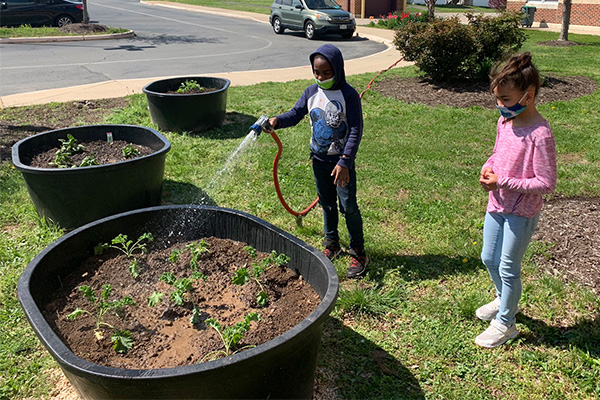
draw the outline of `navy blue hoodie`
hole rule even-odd
[[[319,160],[338,164],[343,167],[349,168],[353,166],[357,151],[362,137],[363,125],[362,110],[360,97],[356,90],[346,82],[343,57],[340,51],[336,46],[326,43],[309,56],[312,67],[314,58],[318,53],[326,58],[332,66],[334,72],[335,84],[329,89],[325,90],[314,84],[305,89],[299,100],[291,110],[277,116],[278,120],[277,128],[284,128],[295,125],[300,122],[305,115],[309,114],[312,133],[310,146],[311,156]]]

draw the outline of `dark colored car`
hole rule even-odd
[[[342,9],[340,5],[333,0],[274,0],[271,9],[270,22],[275,33],[279,34],[283,33],[285,29],[304,31],[307,38],[312,39],[319,35],[330,34],[339,34],[346,39],[350,39],[354,34],[356,27],[356,23],[353,15]]]
[[[33,26],[56,26],[61,27],[73,23],[79,23],[83,21],[83,3],[66,0],[0,0],[0,26],[18,26],[27,24]]]

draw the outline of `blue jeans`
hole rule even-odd
[[[332,163],[323,162],[313,158],[313,170],[317,191],[319,198],[319,202],[323,209],[324,225],[324,233],[326,242],[339,242],[339,238],[338,227],[339,219],[337,203],[339,199],[339,209],[345,218],[350,240],[350,248],[362,251],[364,247],[363,224],[361,214],[357,204],[356,191],[356,172],[354,167],[349,170],[350,180],[344,187],[339,187],[334,184],[334,178],[331,174],[336,164]]]
[[[521,263],[529,243],[539,219],[539,214],[532,218],[523,217],[511,214],[493,213],[487,212],[485,218],[483,232],[483,247],[481,255],[482,261],[487,268],[496,289],[496,293],[500,301],[500,307],[496,319],[505,325],[511,325],[515,322],[518,303],[522,294],[521,273]]]

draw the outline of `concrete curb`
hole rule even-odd
[[[0,44],[12,44],[35,43],[58,42],[85,41],[97,40],[116,39],[128,38],[136,36],[134,31],[130,30],[127,32],[111,34],[91,35],[56,36],[44,37],[30,37],[8,38],[0,38]]]

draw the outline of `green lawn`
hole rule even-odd
[[[24,25],[17,27],[0,27],[0,38],[32,37],[62,36],[80,36],[80,34],[68,33],[62,31],[56,27],[32,27],[28,25]],[[129,30],[122,28],[116,28],[110,27],[106,32],[91,33],[88,35],[110,34],[127,32]]]
[[[344,280],[348,256],[335,261],[342,282],[338,305],[326,322],[318,365],[320,387],[336,387],[339,398],[458,399],[599,399],[600,393],[600,300],[583,286],[563,282],[542,271],[532,255],[548,253],[550,245],[532,243],[523,266],[524,293],[517,322],[521,337],[494,351],[477,348],[472,341],[487,325],[474,317],[475,308],[492,299],[492,284],[479,259],[482,223],[487,197],[478,184],[479,169],[493,149],[497,110],[408,104],[367,91],[363,98],[365,132],[358,156],[358,195],[364,218],[366,245],[371,261],[368,277],[358,282]],[[309,213],[300,228],[280,204],[272,185],[271,166],[277,147],[269,135],[263,135],[233,162],[227,174],[217,175],[259,114],[274,115],[290,108],[310,81],[304,80],[287,83],[270,83],[230,88],[227,107],[231,117],[224,126],[197,137],[165,132],[173,147],[167,157],[163,201],[176,204],[199,203],[206,195],[218,205],[255,214],[320,249],[322,220],[319,209]],[[0,399],[46,398],[54,383],[44,373],[55,365],[28,325],[16,299],[16,280],[29,261],[62,233],[37,217],[20,174],[8,161],[0,166]],[[539,109],[550,122],[556,138],[559,166],[558,194],[569,196],[600,196],[600,91],[584,97],[541,105]],[[542,73],[589,76],[599,82],[600,37],[574,34],[569,38],[588,45],[561,48],[541,46],[536,43],[558,38],[556,33],[532,31],[522,50],[530,50]],[[316,197],[308,156],[309,125],[305,120],[299,126],[279,131],[285,150],[279,169],[282,191],[294,209],[304,208]],[[107,122],[151,125],[144,95],[130,96],[130,106],[113,114]],[[362,92],[374,74],[350,75],[349,82]],[[414,68],[394,69],[384,75],[415,76]],[[0,119],[27,109],[3,109]]]

